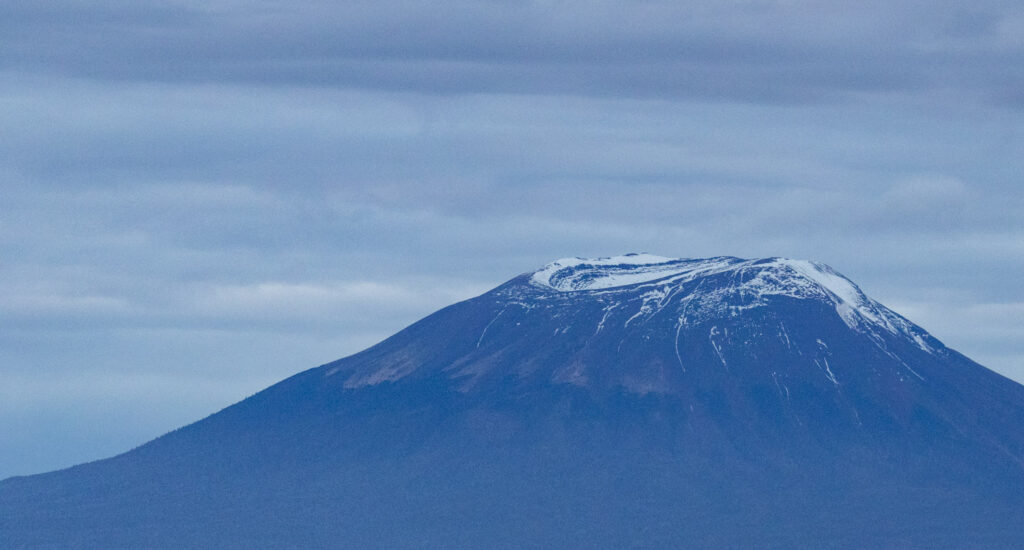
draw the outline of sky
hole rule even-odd
[[[791,257],[825,262],[956,350],[1017,381],[1024,380],[1024,6],[1018,1],[727,1],[449,2],[7,1],[0,5],[0,478],[40,472],[114,455],[227,406],[289,375],[361,350],[445,305],[474,296],[557,258],[644,252],[673,257]]]

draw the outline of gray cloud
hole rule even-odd
[[[301,4],[272,2],[195,4],[168,2],[149,7],[119,2],[16,3],[5,8],[3,68],[20,72],[58,74],[107,80],[174,82],[243,82],[270,85],[334,86],[434,93],[527,93],[711,99],[791,103],[833,101],[851,93],[922,92],[953,88],[980,96],[982,100],[1013,103],[1022,80],[1021,8],[1013,2],[975,2],[968,10],[959,2],[741,2],[719,3],[639,2],[450,2],[438,7],[409,1]]]

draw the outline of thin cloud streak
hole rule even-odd
[[[29,74],[54,74],[110,81],[244,83],[277,86],[320,86],[446,94],[509,93],[647,97],[795,104],[838,101],[858,93],[917,93],[954,88],[985,101],[1011,105],[1024,75],[1024,45],[1016,32],[1024,19],[1020,5],[1010,2],[976,2],[967,10],[958,2],[735,2],[725,3],[631,2],[539,3],[453,2],[440,7],[391,0],[383,3],[224,3],[201,5],[168,2],[148,9],[129,3],[15,3],[6,8],[1,68]]]

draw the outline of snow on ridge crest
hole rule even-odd
[[[712,262],[720,264],[722,259],[696,260],[670,258],[648,254],[634,254],[619,256],[590,259],[576,257],[560,259],[550,263],[532,274],[531,282],[537,285],[565,292],[585,290],[600,290],[634,285],[703,270]]]
[[[868,305],[872,302],[850,281],[827,265],[809,261],[783,258],[770,258],[747,260],[731,257],[718,257],[703,259],[684,259],[632,253],[627,255],[589,259],[579,257],[559,259],[546,265],[531,275],[530,281],[535,285],[565,292],[609,289],[658,282],[682,282],[701,276],[731,271],[756,273],[753,279],[741,277],[740,286],[749,291],[771,293],[790,293],[777,288],[772,292],[771,288],[781,283],[791,291],[806,291],[813,294],[820,294],[822,290],[853,307]],[[770,284],[759,275],[765,273],[773,274],[776,285]]]

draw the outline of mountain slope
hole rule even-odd
[[[559,260],[468,301],[445,308],[363,352],[296,375],[214,415],[112,459],[0,483],[0,529],[12,547],[511,547],[820,546],[1019,547],[1024,541],[1019,522],[1024,518],[1024,388],[946,348],[924,330],[864,295],[855,284],[825,265],[779,258],[676,260],[642,254],[614,258]]]

